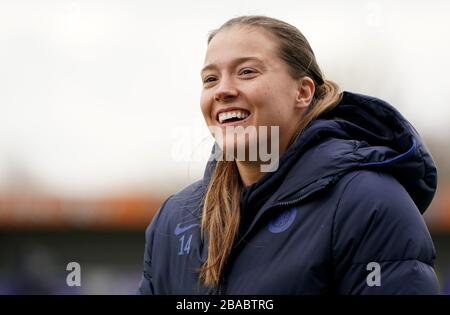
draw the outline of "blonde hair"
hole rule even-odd
[[[219,284],[222,273],[233,248],[240,224],[240,194],[243,187],[235,161],[217,161],[205,194],[202,212],[201,231],[202,237],[208,232],[208,254],[207,259],[200,269],[199,279],[203,285],[213,287]],[[295,80],[308,75],[314,82],[315,90],[313,98],[307,110],[297,125],[296,132],[289,142],[290,146],[306,127],[321,114],[331,109],[338,104],[342,96],[336,83],[324,79],[313,52],[307,40],[297,28],[285,22],[273,18],[262,16],[241,16],[230,20],[209,34],[208,45],[217,33],[226,28],[233,26],[245,26],[261,28],[275,36],[279,43],[278,52],[279,56],[288,66],[290,74]]]

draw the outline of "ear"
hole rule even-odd
[[[296,101],[296,107],[299,108],[307,108],[310,104],[314,95],[315,91],[315,88],[314,81],[310,78],[306,76],[304,77],[299,79],[298,81],[298,85]]]

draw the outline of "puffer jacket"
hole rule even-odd
[[[432,200],[436,189],[437,175],[432,157],[415,129],[399,112],[386,102],[376,98],[344,91],[342,101],[332,110],[312,122],[281,157],[278,170],[264,175],[259,181],[243,190],[241,196],[241,222],[238,237],[217,288],[206,288],[198,282],[198,270],[207,257],[208,237],[202,243],[200,233],[202,201],[216,162],[211,160],[207,165],[203,179],[174,194],[165,201],[146,230],[146,243],[144,255],[144,269],[138,292],[142,294],[412,294],[439,294],[439,284],[434,271],[435,251],[431,237],[422,216]]]

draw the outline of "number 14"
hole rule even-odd
[[[192,239],[192,234],[190,234],[189,237],[185,243],[185,235],[184,235],[179,239],[180,243],[180,248],[178,254],[178,255],[182,255],[189,254],[191,241]]]

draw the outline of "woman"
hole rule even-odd
[[[162,206],[147,229],[143,276],[138,290],[143,294],[435,294],[440,291],[434,268],[435,252],[431,237],[421,215],[431,202],[436,188],[436,169],[431,156],[414,128],[392,106],[376,98],[348,92],[340,93],[336,84],[324,78],[306,38],[295,27],[278,20],[261,16],[244,16],[230,20],[209,35],[204,67],[201,73],[203,84],[201,107],[207,125],[223,131],[213,133],[219,148],[207,165],[203,179],[168,198]],[[280,158],[277,167],[269,172],[261,171],[262,159],[223,158],[230,148],[244,147],[248,156],[250,143],[264,138],[259,129],[256,134],[247,134],[243,144],[224,130],[237,127],[271,127],[278,128],[277,148]],[[272,133],[267,133],[266,142],[272,143]]]

